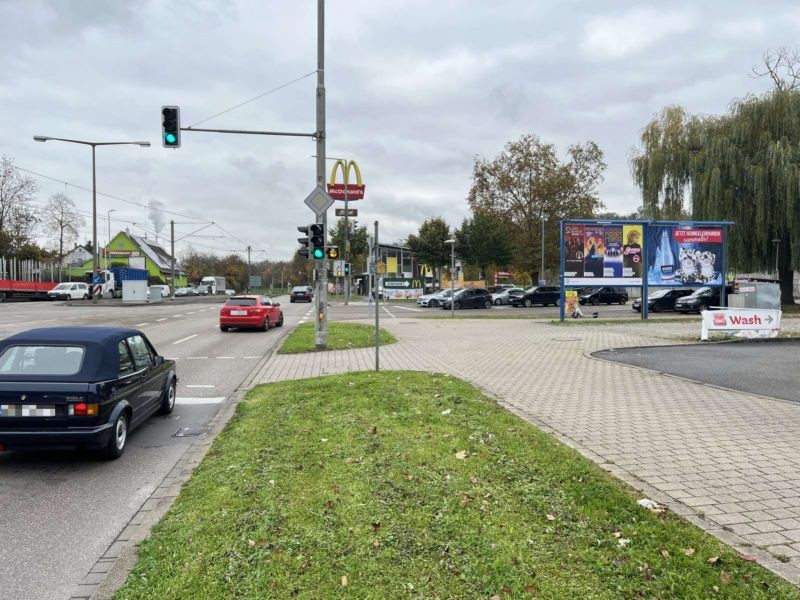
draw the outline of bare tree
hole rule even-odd
[[[38,220],[31,205],[38,189],[36,182],[30,177],[23,174],[13,166],[13,160],[3,154],[0,158],[0,255],[13,254],[25,244],[30,242],[33,235],[34,228]]]
[[[780,47],[773,52],[767,52],[762,57],[764,65],[762,68],[757,65],[752,68],[752,77],[763,77],[768,76],[773,82],[777,90],[784,91],[794,90],[800,88],[800,51],[796,48]]]
[[[51,239],[57,246],[59,261],[63,259],[65,246],[71,246],[78,238],[79,230],[85,223],[84,219],[76,210],[74,202],[65,195],[60,193],[51,196],[45,208],[44,223]]]

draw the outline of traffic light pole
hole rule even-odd
[[[324,74],[324,0],[318,0],[317,27],[317,58],[318,62],[317,73],[316,105],[316,183],[321,189],[325,189],[326,148],[325,131],[325,97]],[[315,345],[317,350],[327,350],[327,318],[328,314],[327,305],[327,263],[324,257],[322,261],[316,261],[318,277],[317,282],[315,332]],[[323,229],[327,234],[327,212],[317,217],[317,222],[323,224]]]

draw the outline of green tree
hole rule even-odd
[[[436,279],[441,283],[440,270],[443,265],[449,264],[451,251],[449,246],[443,242],[451,238],[450,227],[442,217],[433,217],[423,222],[417,234],[409,234],[408,239],[408,246],[415,254],[418,261],[436,271]]]
[[[460,256],[468,263],[478,266],[484,277],[488,279],[487,268],[491,265],[506,267],[511,261],[513,257],[513,247],[505,225],[493,214],[483,211],[478,211],[470,218],[465,219],[455,235]]]
[[[730,266],[739,271],[773,270],[777,254],[782,303],[793,304],[793,271],[800,268],[800,240],[797,233],[800,222],[800,197],[797,192],[800,181],[800,91],[776,89],[759,97],[749,97],[732,102],[727,114],[719,116],[688,115],[682,108],[675,106],[666,107],[643,129],[640,148],[632,155],[631,164],[634,180],[642,192],[645,211],[649,217],[676,218],[684,208],[684,199],[688,194],[693,218],[699,220],[732,220],[736,224],[730,228],[727,241]]]
[[[353,267],[353,272],[364,267],[368,250],[367,231],[367,227],[357,227],[357,222],[352,219],[347,219],[352,228],[349,235],[350,245],[350,254],[349,261]],[[345,244],[344,240],[345,224],[345,219],[342,217],[336,221],[335,227],[329,230],[332,244],[338,247],[340,251],[340,255],[344,260],[345,254]]]
[[[473,180],[468,199],[472,212],[486,211],[506,225],[515,250],[515,266],[530,273],[534,282],[539,278],[542,220],[545,224],[545,239],[550,241],[545,254],[546,264],[557,265],[559,245],[559,221],[564,218],[590,218],[601,208],[598,191],[606,165],[603,161],[603,153],[594,142],[569,146],[567,161],[561,162],[554,145],[542,142],[535,134],[525,134],[517,141],[508,143],[500,154],[491,160],[476,158],[473,170]]]

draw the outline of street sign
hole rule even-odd
[[[303,202],[319,217],[323,215],[334,203],[334,201],[331,197],[321,186],[317,186],[308,196]]]
[[[339,276],[340,277],[344,275],[344,267],[345,261],[343,260],[334,260],[334,269],[335,276]]]
[[[331,197],[337,200],[345,200],[352,201],[361,200],[364,198],[365,190],[365,185],[349,184],[346,185],[338,183],[328,185],[328,192]]]
[[[358,217],[358,209],[348,208],[349,209],[339,208],[335,208],[335,216],[340,217],[346,216],[351,217]]]
[[[384,279],[383,284],[385,288],[410,288],[412,285],[412,281],[407,279],[388,279]]]
[[[249,287],[252,288],[260,288],[262,285],[262,279],[260,275],[251,275],[249,278]]]

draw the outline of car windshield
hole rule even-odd
[[[531,293],[537,290],[538,288],[538,286],[533,286],[523,291],[527,294]]]
[[[309,289],[305,286],[297,286],[299,287],[294,287],[292,290],[292,292],[307,292],[308,290]]]
[[[657,290],[649,295],[650,300],[651,299],[655,299],[663,297],[671,291],[667,289],[660,289],[662,290]]]
[[[84,348],[79,346],[10,346],[4,350],[0,358],[0,375],[43,375],[47,376],[68,375],[74,375],[80,370],[85,352]]]
[[[226,301],[226,306],[256,306],[256,299],[252,298],[232,298]]]
[[[702,287],[693,292],[689,297],[698,297],[707,295],[712,292],[713,288],[707,287]]]

